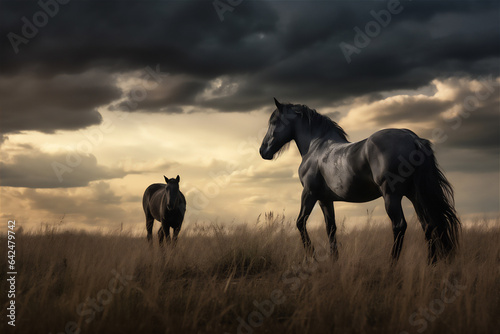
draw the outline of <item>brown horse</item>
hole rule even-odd
[[[145,191],[143,198],[143,207],[146,218],[147,239],[150,243],[152,240],[152,230],[155,219],[163,224],[158,231],[159,242],[161,246],[166,235],[166,242],[170,244],[170,228],[173,228],[173,241],[175,246],[182,224],[186,209],[186,200],[179,188],[180,178],[178,174],[176,178],[169,179],[164,176],[166,184],[160,183],[151,184]]]

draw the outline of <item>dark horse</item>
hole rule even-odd
[[[152,230],[155,219],[163,224],[158,231],[159,242],[161,246],[165,235],[166,237],[166,242],[170,243],[170,228],[173,228],[173,240],[175,244],[182,225],[186,209],[186,200],[179,188],[180,178],[178,174],[176,178],[169,179],[164,176],[166,184],[159,183],[151,184],[145,191],[143,198],[143,207],[146,218],[147,239],[150,243],[152,240]]]
[[[330,252],[336,258],[338,254],[335,234],[336,230],[333,201],[356,202],[367,202],[383,196],[386,211],[392,222],[394,241],[392,248],[392,257],[395,262],[399,258],[407,225],[401,205],[402,196],[406,196],[413,204],[424,231],[429,251],[429,262],[435,262],[438,257],[446,258],[451,255],[457,247],[460,224],[454,208],[453,189],[438,166],[430,142],[407,129],[387,129],[376,132],[366,139],[353,143],[349,142],[343,129],[336,123],[304,105],[282,104],[275,99],[276,109],[270,117],[268,130],[260,149],[261,157],[270,161],[291,139],[295,141],[302,157],[302,162],[299,168],[299,177],[303,187],[300,212],[297,221],[297,227],[300,232],[303,244],[308,254],[315,253],[306,229],[306,222],[317,200],[323,212],[330,244]]]

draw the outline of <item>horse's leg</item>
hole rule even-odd
[[[152,215],[148,213],[146,213],[146,220],[147,238],[148,241],[151,245],[152,239],[152,230],[154,223],[154,219]]]
[[[308,255],[314,255],[314,248],[311,243],[311,241],[306,229],[306,223],[309,216],[317,200],[310,192],[304,189],[302,193],[301,202],[301,207],[298,218],[296,224],[301,236],[304,247]]]
[[[165,238],[166,244],[170,244],[171,239],[170,238],[170,227],[168,223],[166,221],[162,221],[162,229],[165,236]]]
[[[391,220],[394,237],[394,241],[391,252],[393,263],[397,261],[400,255],[403,243],[405,233],[407,225],[403,212],[401,204],[402,196],[395,194],[385,194],[384,196],[385,206],[387,213]]]
[[[158,231],[158,238],[160,246],[164,245],[163,244],[164,235],[163,226],[160,226],[159,230]]]
[[[173,246],[175,247],[177,243],[178,235],[180,231],[181,228],[179,227],[177,227],[173,229]]]
[[[330,253],[334,259],[338,259],[338,252],[336,238],[336,230],[335,215],[334,211],[333,202],[329,201],[320,201],[319,203],[323,213],[325,221],[327,234],[329,239],[330,247]]]

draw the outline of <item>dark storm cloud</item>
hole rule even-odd
[[[117,88],[109,75],[92,71],[76,75],[59,74],[51,77],[39,77],[24,72],[12,77],[0,77],[0,108],[1,112],[0,133],[10,133],[25,130],[36,130],[49,133],[59,129],[73,130],[100,123],[102,118],[95,108],[120,97],[122,92]]]
[[[358,27],[364,30],[366,23],[375,20],[370,11],[384,10],[385,2],[353,3],[314,2],[314,6],[300,2],[272,2],[272,9],[279,18],[272,30],[265,32],[250,32],[233,45],[235,57],[229,59],[217,74],[222,74],[240,84],[234,94],[193,102],[199,105],[225,111],[245,111],[268,105],[270,96],[275,96],[288,100],[310,104],[317,108],[338,103],[349,97],[374,94],[395,89],[415,89],[426,85],[435,78],[445,78],[453,76],[478,76],[498,73],[499,42],[499,25],[494,4],[463,2],[441,3],[403,3],[401,13],[392,16],[390,23],[357,54],[352,55],[352,62],[348,64],[339,46],[340,42],[353,43],[356,34],[353,28]],[[191,50],[208,58],[224,57],[225,45],[216,46],[209,52],[197,52],[197,45],[192,45]],[[255,59],[259,66],[257,71],[246,64],[248,58]],[[213,70],[220,63],[216,60],[209,65]],[[231,17],[246,14],[234,11]],[[186,68],[193,75],[197,75]]]
[[[0,162],[0,186],[35,188],[60,188],[83,187],[88,185],[91,181],[112,179],[124,177],[127,173],[120,169],[106,167],[98,164],[95,156],[91,155],[72,157],[68,158],[68,154],[48,154],[34,150],[29,154],[19,154],[12,157],[6,162]]]
[[[130,88],[128,92],[125,92],[126,99],[110,107],[111,110],[130,111],[140,111],[144,110],[152,112],[179,113],[183,111],[181,105],[191,105],[198,94],[202,93],[207,86],[206,82],[201,80],[182,76],[171,76],[160,72],[158,81],[152,81],[150,77],[146,78],[140,83]]]
[[[190,79],[177,86],[177,90],[162,85],[140,102],[140,110],[170,112],[178,112],[185,106],[212,108],[223,111],[246,111],[269,105],[272,96],[291,101],[308,104],[315,108],[339,104],[347,98],[398,89],[414,89],[427,85],[432,79],[466,75],[473,77],[490,74],[498,75],[499,39],[498,4],[494,2],[460,1],[429,2],[425,1],[401,2],[398,14],[392,15],[390,22],[358,52],[351,55],[352,60],[349,64],[339,46],[342,42],[355,45],[355,26],[364,31],[367,23],[375,21],[373,14],[387,9],[387,2],[287,1],[245,1],[231,12],[226,12],[221,23],[211,1],[178,1],[146,2],[114,1],[74,1],[59,7],[59,12],[26,44],[20,44],[17,55],[6,37],[9,32],[21,34],[23,16],[29,18],[41,8],[34,2],[3,2],[1,40],[2,60],[0,70],[9,79],[23,70],[38,76],[50,77],[62,73],[83,73],[97,68],[110,74],[128,72],[156,65],[173,76],[183,75]],[[231,93],[200,98],[213,81],[225,77],[223,84],[238,84]],[[97,115],[86,114],[90,119],[80,125],[97,122]]]
[[[40,73],[51,73],[55,71],[74,72],[82,72],[89,68],[100,67],[115,71],[139,69],[146,65],[160,64],[171,73],[188,73],[206,77],[242,70],[258,69],[267,58],[264,51],[257,57],[257,50],[252,50],[254,44],[247,39],[257,33],[273,31],[278,17],[267,3],[256,4],[251,3],[237,7],[239,15],[231,13],[224,22],[220,22],[211,2],[205,1],[172,1],[150,2],[112,1],[72,1],[68,4],[61,7],[59,12],[28,44],[19,46],[20,52],[16,55],[7,38],[2,38],[2,49],[5,59],[1,66],[2,70],[9,72],[15,72],[27,66],[38,66]],[[6,20],[2,23],[2,36],[6,36],[8,32],[20,33],[22,24],[20,19],[24,15],[28,17],[40,9],[35,2],[29,3],[23,2],[7,2],[4,6]]]

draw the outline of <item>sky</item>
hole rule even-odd
[[[456,208],[463,220],[499,217],[500,123],[500,4],[495,1],[258,1],[246,0],[166,1],[73,0],[1,1],[0,6],[0,214],[3,221],[14,219],[25,228],[36,229],[45,224],[63,223],[66,228],[114,230],[122,225],[131,229],[144,229],[142,197],[147,185],[180,175],[180,187],[188,202],[185,224],[222,222],[227,224],[254,223],[259,215],[272,210],[293,220],[299,212],[301,187],[297,172],[301,159],[295,144],[277,160],[265,161],[257,153],[274,106],[273,96],[282,101],[304,104],[330,117],[346,130],[350,141],[358,141],[383,128],[408,128],[433,142],[438,162],[455,189]],[[366,219],[367,212],[390,224],[381,199],[364,204],[336,203],[336,217],[352,227]],[[311,224],[323,224],[318,207],[311,216]],[[404,210],[409,218],[415,214],[407,200]]]

